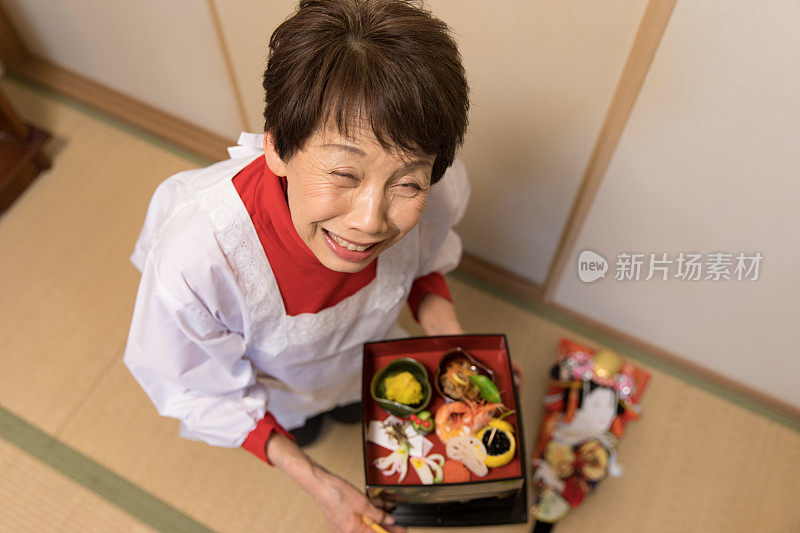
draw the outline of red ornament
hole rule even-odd
[[[562,497],[568,502],[571,507],[577,507],[582,502],[587,491],[584,483],[580,480],[573,476],[565,481],[565,487],[561,494]]]

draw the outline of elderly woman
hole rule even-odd
[[[242,447],[283,470],[316,498],[332,529],[359,530],[363,514],[388,526],[393,521],[355,488],[309,459],[297,446],[313,440],[325,413],[353,421],[358,420],[362,343],[386,338],[406,302],[427,334],[462,334],[443,275],[460,261],[460,240],[451,229],[465,212],[469,188],[463,165],[453,159],[467,129],[468,87],[457,47],[445,24],[410,2],[387,0],[303,0],[296,12],[272,33],[263,85],[266,92],[265,135],[243,134],[227,161],[170,176],[154,193],[132,260],[142,274],[124,362],[163,416],[179,418],[181,436],[219,446]]]

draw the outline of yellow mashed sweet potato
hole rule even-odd
[[[407,405],[413,405],[419,403],[423,398],[422,386],[416,378],[408,371],[404,371],[395,375],[385,378],[386,398]]]

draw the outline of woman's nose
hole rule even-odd
[[[377,235],[385,233],[388,229],[387,212],[387,207],[388,203],[384,196],[383,192],[380,188],[366,187],[359,191],[355,194],[347,220],[349,226],[358,231],[366,235]]]

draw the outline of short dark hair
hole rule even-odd
[[[365,121],[384,150],[398,149],[404,153],[433,155],[432,183],[438,181],[453,161],[457,149],[463,142],[468,122],[469,88],[457,45],[445,23],[436,18],[419,3],[409,0],[301,0],[296,11],[273,32],[269,42],[269,54],[263,80],[265,92],[265,131],[271,132],[278,155],[284,160],[291,158],[317,129],[335,119],[340,132],[347,137],[351,121]]]

